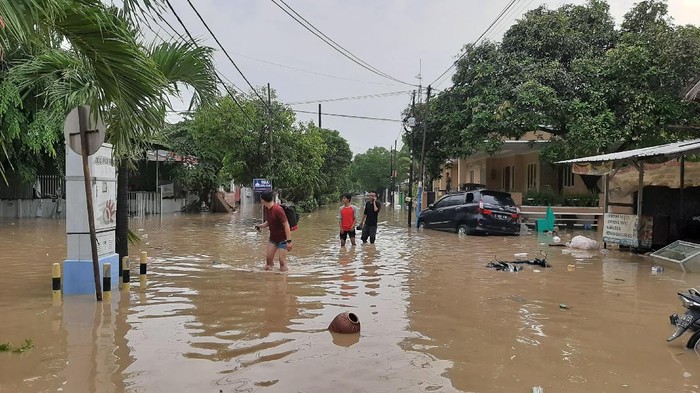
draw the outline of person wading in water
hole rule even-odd
[[[265,222],[254,227],[259,231],[263,228],[269,228],[270,232],[270,236],[266,254],[266,263],[265,270],[271,270],[274,266],[274,257],[277,252],[279,256],[280,271],[288,271],[286,260],[288,251],[292,251],[291,230],[283,207],[274,202],[274,194],[268,191],[261,193],[260,197],[265,210]]]

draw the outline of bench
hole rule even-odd
[[[597,227],[600,218],[604,216],[603,212],[580,212],[572,211],[560,212],[554,211],[555,221],[555,225],[560,226],[564,226],[570,229],[577,227],[589,228],[590,227]],[[529,221],[526,223],[533,227],[536,219],[545,217],[546,213],[545,211],[533,211],[521,210],[521,216]]]

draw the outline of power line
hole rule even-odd
[[[514,19],[511,21],[516,21],[518,16],[522,14],[530,5],[535,0],[522,0],[522,6],[517,9],[512,15],[509,11],[505,16],[509,18],[511,17]],[[498,37],[509,25],[508,23],[500,23],[506,20],[505,18],[495,26],[492,32],[489,36],[490,39],[494,39]]]
[[[261,97],[253,86],[232,58],[208,25],[191,1],[192,0],[187,0],[187,2],[210,34],[213,38],[219,47],[223,52],[254,93],[268,110],[268,111],[272,111],[266,100]]]
[[[500,19],[513,5],[517,0],[511,0],[498,15],[496,18],[478,38],[474,42],[474,44],[478,43],[489,31]],[[439,80],[449,72],[456,66],[459,61],[467,55],[468,51],[465,51],[454,61],[452,65],[433,81],[430,85],[436,85],[436,83]],[[444,80],[437,83],[438,85],[444,82]]]
[[[277,63],[245,55],[239,53],[231,52],[238,56],[271,65],[293,70],[326,77],[349,81],[380,85],[393,86],[399,86],[394,83],[388,83],[364,80],[344,77],[300,68]]]
[[[255,123],[245,110],[238,100],[228,87],[223,81],[218,71],[214,71],[218,80],[241,111],[253,127]],[[179,23],[186,33],[192,43],[198,48],[198,44],[186,27],[184,23],[176,12],[170,1],[171,0],[165,0],[169,8],[176,18]]]
[[[270,1],[303,27],[338,52],[355,63],[373,73],[382,77],[410,86],[416,86],[414,85],[395,78],[388,74],[383,72],[372,66],[333,40],[322,32],[282,0],[278,0],[282,3],[289,9],[289,11],[278,3],[277,0],[272,0]]]
[[[367,120],[383,121],[392,122],[403,122],[400,120],[387,118],[383,118],[363,116],[343,114],[331,113],[321,113],[321,115],[337,117],[349,118]],[[296,110],[292,109],[292,111],[297,113],[314,114],[318,114],[318,112],[301,110]]]
[[[355,100],[364,99],[385,97],[394,96],[410,93],[410,91],[398,91],[396,92],[391,92],[374,94],[358,96],[345,97],[326,99],[313,100],[296,102],[290,102],[286,105],[298,105],[316,103],[330,102],[350,100]]]

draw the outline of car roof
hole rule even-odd
[[[489,190],[484,189],[480,190],[477,190],[483,194],[493,195],[497,195],[511,197],[513,196],[510,193],[501,191]]]

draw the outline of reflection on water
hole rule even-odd
[[[0,263],[5,273],[0,276],[0,342],[18,343],[30,337],[36,348],[22,354],[0,353],[0,392],[194,392],[325,392],[329,391],[368,392],[518,392],[541,386],[548,392],[632,391],[637,392],[700,391],[699,355],[683,348],[684,338],[669,345],[664,341],[671,331],[667,316],[680,310],[674,292],[696,285],[700,277],[671,271],[652,276],[648,258],[616,252],[578,251],[548,246],[548,239],[534,234],[521,237],[475,237],[406,229],[404,217],[388,208],[382,212],[377,244],[339,247],[335,208],[302,215],[287,273],[262,272],[267,237],[252,230],[260,210],[249,208],[230,215],[179,215],[131,222],[132,228],[145,237],[140,247],[150,253],[148,288],[133,284],[130,292],[115,293],[111,301],[96,305],[91,296],[68,297],[58,306],[51,304],[50,265],[65,258],[65,224],[50,220],[29,220],[0,223]],[[552,269],[530,266],[517,273],[489,270],[483,266],[496,258],[506,261],[523,252],[534,258],[546,251]],[[363,329],[360,335],[332,334],[325,329],[336,314],[349,310],[359,315]],[[134,256],[141,250],[132,246]],[[566,242],[572,234],[562,234]]]

